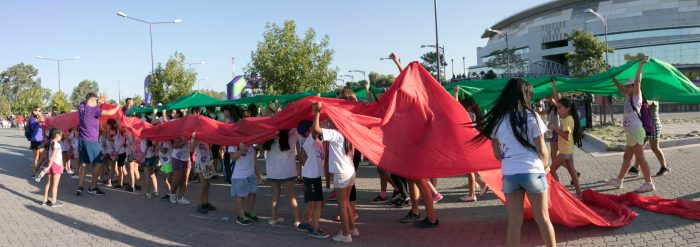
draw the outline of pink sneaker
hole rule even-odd
[[[438,192],[437,194],[433,195],[434,199],[433,197],[433,203],[435,204],[437,203],[444,198],[444,196]]]

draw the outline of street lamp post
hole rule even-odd
[[[464,56],[462,57],[463,61],[463,77],[467,78],[466,77],[466,69],[465,62],[465,58]]]
[[[350,70],[347,72],[351,73],[354,72],[358,73],[362,73],[364,80],[368,82],[370,81],[367,81],[366,72],[365,70]]]
[[[606,17],[596,12],[591,9],[588,9],[583,12],[585,13],[589,13],[594,15],[599,19],[600,19],[604,26],[605,46],[605,65],[607,71],[609,67],[608,54],[608,28],[607,21]]]
[[[203,61],[200,62],[192,63],[183,63],[187,65],[188,65],[189,70],[191,71],[192,69],[192,65],[202,65],[206,63]],[[197,89],[200,90],[201,90],[199,83],[199,79],[197,77]]]
[[[439,47],[440,47],[439,43],[438,26],[438,21],[437,0],[434,0],[434,8],[435,28],[435,34],[436,38],[435,43],[437,63],[437,77],[438,83],[442,83],[440,79],[440,68],[441,64]],[[444,55],[444,46],[443,48],[443,57]]]
[[[506,52],[510,51],[509,50],[509,47],[508,34],[506,31],[496,30],[491,28],[487,28],[486,31],[488,32],[492,32],[500,35],[504,37],[506,44]],[[510,73],[510,56],[508,55],[506,55],[506,63],[507,73]]]
[[[451,59],[451,69],[453,79],[455,77],[454,72],[454,59]]]
[[[60,62],[62,61],[77,60],[81,58],[77,56],[73,58],[62,59],[58,59],[48,58],[40,56],[36,56],[36,58],[41,59],[49,60],[58,62],[57,63],[58,77],[58,86],[59,92],[61,91],[61,87],[60,70]]]
[[[132,17],[128,16],[123,12],[117,12],[116,14],[119,16],[130,19],[145,23],[149,25],[150,49],[151,59],[151,80],[153,79],[154,69],[154,64],[153,47],[152,30],[152,26],[156,24],[171,24],[180,23],[183,21],[180,19],[176,19],[172,21],[167,21],[151,22]]]

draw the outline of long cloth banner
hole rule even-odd
[[[374,164],[392,173],[409,178],[449,177],[478,171],[500,199],[504,199],[501,188],[500,162],[494,159],[490,144],[474,145],[469,142],[476,134],[476,130],[467,124],[472,121],[460,104],[416,61],[406,67],[391,87],[377,103],[369,105],[363,103],[316,97],[308,97],[288,105],[285,109],[271,117],[248,118],[236,123],[223,123],[201,116],[191,115],[177,120],[152,127],[134,118],[120,118],[122,126],[134,132],[137,137],[160,141],[191,137],[195,132],[198,139],[209,144],[234,145],[243,142],[250,144],[263,142],[273,138],[277,130],[294,128],[300,121],[312,119],[311,105],[316,102],[323,102],[322,119],[327,119],[364,155]],[[617,227],[629,224],[636,215],[629,207],[613,200],[585,200],[592,195],[603,197],[592,191],[584,193],[584,201],[578,200],[562,185],[549,177],[550,215],[552,222],[570,227],[577,227],[591,224],[604,227]],[[530,206],[526,202],[526,216],[531,217]]]

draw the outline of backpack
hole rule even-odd
[[[655,131],[655,127],[652,120],[649,108],[649,103],[645,100],[643,100],[642,105],[640,111],[637,111],[637,110],[632,101],[632,99],[630,96],[630,104],[642,123],[644,129],[647,135],[652,135]]]
[[[26,123],[28,124],[24,125],[24,135],[27,140],[27,141],[31,141],[33,134],[33,132],[31,127],[30,125],[32,124]]]

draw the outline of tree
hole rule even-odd
[[[353,89],[363,86],[360,83],[352,81],[348,81],[347,83],[346,81],[345,87]]]
[[[496,79],[497,77],[497,76],[493,70],[489,70],[483,75],[482,79]]]
[[[140,104],[144,102],[144,101],[141,95],[136,95],[132,97],[131,97],[133,101],[135,106],[139,106]],[[126,104],[125,102],[124,105]]]
[[[164,67],[160,62],[154,72],[153,81],[152,79],[148,89],[152,96],[153,102],[170,102],[180,97],[191,93],[193,85],[195,84],[197,75],[194,71],[185,69],[184,65],[185,61],[185,57],[181,52],[176,52],[170,58]]]
[[[68,101],[67,97],[65,93],[61,91],[58,91],[52,95],[50,105],[52,107],[56,107],[57,111],[61,113],[63,113],[71,111],[71,106]]]
[[[589,76],[606,71],[606,66],[604,60],[605,48],[605,44],[603,43],[590,32],[586,32],[581,30],[575,30],[574,32],[565,34],[566,38],[573,43],[574,51],[566,54],[566,58],[569,62],[569,70],[572,76],[577,77],[584,77]],[[607,52],[613,52],[613,49],[609,48]]]
[[[636,55],[626,54],[624,56],[624,60],[627,62],[635,61],[646,57],[646,55],[642,53],[637,53]]]
[[[436,53],[434,52],[428,52],[420,56],[421,61],[421,65],[436,78],[437,67]],[[445,61],[444,54],[440,53],[440,60],[441,68],[443,68],[448,65]],[[442,78],[444,82],[445,75],[442,75]]]
[[[70,97],[70,104],[75,108],[77,108],[81,102],[85,100],[85,96],[89,93],[99,94],[99,86],[97,82],[93,80],[84,80],[74,87]]]
[[[26,114],[30,112],[33,106],[38,106],[42,108],[45,90],[41,86],[41,80],[36,78],[38,71],[36,68],[29,64],[20,63],[8,68],[4,71],[0,73],[0,112],[5,112],[0,114],[6,114],[8,111],[14,113]]]
[[[211,89],[203,89],[205,90],[200,90],[200,93],[205,94],[212,97],[220,100],[224,100],[226,97],[227,96],[225,92],[218,91]]]
[[[282,26],[272,23],[266,24],[266,29],[263,35],[263,40],[258,42],[256,50],[251,53],[251,61],[248,65],[247,72],[247,78],[262,78],[264,94],[288,94],[311,90],[323,92],[330,90],[335,83],[337,76],[338,69],[333,69],[329,67],[333,60],[334,50],[329,49],[329,37],[325,36],[317,42],[316,33],[312,28],[307,29],[303,38],[297,37],[295,21],[285,20]]]
[[[368,76],[371,84],[372,85],[376,87],[390,87],[393,82],[395,79],[394,75],[390,74],[383,75],[376,72],[370,72]]]
[[[495,50],[489,54],[494,57],[484,63],[487,67],[503,70],[508,74],[513,73],[520,72],[524,70],[525,60],[518,54],[516,49],[504,49],[500,50]]]

